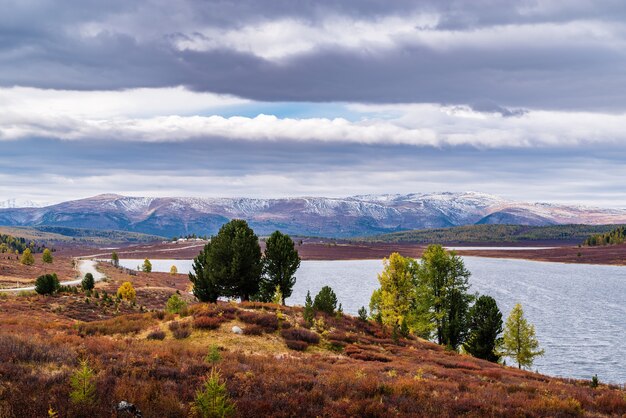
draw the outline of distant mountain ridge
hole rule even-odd
[[[514,224],[535,226],[565,224],[626,224],[626,209],[607,209],[540,203],[517,202],[478,192],[449,193],[451,192],[384,195],[365,195],[342,198],[309,197],[268,199],[239,198],[135,197],[107,194],[41,207],[0,209],[0,225],[13,226],[51,226],[129,231],[162,236],[172,236],[192,233],[201,234],[214,234],[223,223],[233,218],[245,218],[258,234],[265,235],[277,229],[293,235],[321,236],[343,238],[418,229],[447,227],[478,224]]]

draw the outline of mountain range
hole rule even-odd
[[[132,197],[108,194],[41,207],[9,207],[0,209],[0,226],[49,226],[130,231],[169,237],[190,234],[215,234],[222,224],[233,218],[245,218],[259,235],[266,235],[278,229],[291,235],[345,238],[408,230],[478,224],[554,225],[563,224],[609,224],[626,223],[626,209],[607,209],[555,204],[518,202],[483,193],[473,192],[416,193],[403,195],[365,195],[342,198],[309,197],[269,199],[238,198]]]

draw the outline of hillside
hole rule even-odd
[[[0,225],[15,226],[79,228],[126,231],[169,237],[191,234],[208,235],[215,234],[221,225],[233,218],[245,219],[260,235],[268,235],[277,229],[292,235],[344,238],[427,228],[441,228],[478,224],[512,224],[536,226],[564,224],[605,224],[626,222],[626,210],[606,209],[509,201],[495,196],[473,192],[459,193],[419,193],[403,195],[370,195],[341,198],[312,197],[273,199],[224,198],[128,197],[116,195],[101,195],[86,199],[66,202],[40,208],[16,208],[0,209]]]
[[[165,275],[140,274],[135,280],[138,291],[137,308],[123,303],[116,310],[112,299],[104,300],[102,296],[129,278],[109,266],[104,269],[112,280],[98,285],[99,297],[87,302],[84,295],[64,294],[52,297],[26,296],[0,298],[0,386],[14,389],[0,392],[0,411],[3,417],[45,416],[50,406],[62,416],[110,416],[113,406],[124,400],[137,406],[145,417],[187,417],[195,394],[212,367],[217,367],[235,404],[237,417],[314,417],[318,416],[339,417],[353,416],[386,417],[392,412],[394,416],[574,416],[578,415],[611,416],[626,413],[625,391],[604,385],[592,390],[588,382],[552,378],[495,364],[450,352],[439,346],[419,339],[394,339],[377,325],[346,316],[338,317],[324,316],[324,327],[309,332],[301,328],[302,312],[300,308],[282,308],[285,319],[280,326],[276,318],[277,305],[248,303],[242,304],[194,305],[187,316],[142,311],[141,305],[158,310],[174,288],[184,286],[187,279],[179,275],[165,287]],[[95,374],[96,399],[93,404],[77,406],[68,401],[70,376],[81,358],[87,359]],[[244,329],[244,335],[233,334],[230,330],[234,324]],[[210,361],[205,359],[213,346],[219,354]]]
[[[163,237],[125,231],[105,230],[51,226],[25,227],[14,227],[0,226],[0,234],[4,234],[44,243],[51,244],[85,243],[97,245],[106,245],[124,243],[140,243],[151,242],[164,239]]]
[[[443,228],[405,231],[360,238],[360,241],[369,242],[392,243],[414,243],[418,244],[435,243],[451,244],[456,243],[521,243],[544,242],[559,242],[573,244],[579,244],[591,234],[601,234],[614,229],[616,225],[575,225],[531,226],[525,225],[474,225]]]

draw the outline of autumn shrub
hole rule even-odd
[[[212,317],[200,316],[193,319],[193,327],[196,329],[202,329],[215,330],[219,328],[226,320],[221,317]]]
[[[191,328],[189,322],[173,321],[168,326],[170,330],[173,334],[174,338],[179,339],[185,339],[191,335]]]
[[[289,329],[285,329],[281,331],[281,335],[285,340],[298,341],[303,341],[310,344],[315,344],[319,343],[320,339],[319,335],[313,332],[303,328],[293,328]]]
[[[262,335],[264,332],[264,328],[260,326],[252,324],[251,325],[247,325],[243,330],[244,335]]]
[[[308,348],[309,344],[303,341],[293,340],[285,340],[286,344],[288,348],[293,350],[300,351],[304,351]]]
[[[79,324],[78,326],[78,330],[81,335],[106,335],[121,334],[138,333],[149,326],[154,324],[154,319],[151,315],[143,314],[129,314],[105,320]]]
[[[50,362],[67,363],[72,361],[74,354],[68,348],[47,342],[43,342],[38,339],[31,337],[26,337],[10,334],[0,334],[0,362],[26,362],[45,363]]]
[[[252,312],[242,311],[238,313],[238,318],[244,323],[257,325],[264,328],[265,332],[271,332],[276,331],[279,327],[279,321],[276,315],[272,314],[267,314]]]
[[[154,330],[150,332],[147,336],[147,339],[150,340],[164,340],[166,336],[165,332],[159,329],[160,330]]]
[[[164,319],[166,315],[165,311],[159,310],[161,311],[156,311],[152,314],[155,319],[162,320]]]
[[[366,361],[389,362],[393,359],[385,355],[378,353],[372,351],[356,345],[350,345],[345,348],[345,354],[354,359]]]

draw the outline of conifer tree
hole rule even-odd
[[[21,264],[26,265],[33,265],[35,261],[31,251],[30,248],[26,248],[23,252],[20,261]]]
[[[275,231],[266,241],[266,247],[263,258],[263,266],[264,278],[261,285],[261,299],[269,299],[278,285],[282,294],[282,301],[279,303],[285,304],[285,299],[291,296],[293,287],[296,281],[295,273],[300,265],[300,258],[293,241],[288,235],[283,234],[279,231]]]
[[[307,291],[303,313],[303,317],[307,325],[311,326],[315,317],[315,312],[313,306],[313,302],[310,293],[310,291]]]
[[[119,267],[119,257],[117,253],[118,252],[113,251],[111,255],[111,259],[112,263],[115,267]]]
[[[45,249],[44,250],[42,256],[42,261],[45,263],[53,263],[53,257],[51,251],[47,248]]]
[[[87,360],[81,360],[79,368],[75,371],[71,377],[70,382],[72,389],[70,393],[70,398],[74,404],[83,404],[87,405],[91,404],[95,401],[96,387],[93,381],[94,377],[94,372],[89,366]]]
[[[531,367],[536,357],[544,354],[544,350],[539,348],[539,343],[535,335],[535,329],[533,325],[528,323],[523,312],[522,305],[518,303],[514,307],[506,321],[503,337],[503,342],[501,355],[509,357],[513,359],[517,362],[518,368],[527,367]]]
[[[234,404],[231,400],[226,388],[226,384],[222,380],[219,372],[213,368],[205,381],[202,388],[197,391],[192,411],[197,417],[206,418],[228,417],[235,413],[235,408]]]
[[[466,351],[475,357],[487,360],[493,362],[498,362],[500,357],[497,353],[497,349],[503,340],[499,336],[503,329],[502,315],[494,298],[482,294],[477,300],[470,310],[469,315],[469,335],[467,340],[463,346]]]

